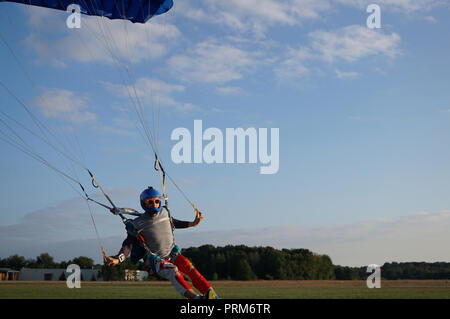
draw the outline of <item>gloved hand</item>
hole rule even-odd
[[[105,260],[104,258],[104,264],[109,267],[112,266],[118,265],[119,263],[119,259],[114,257],[109,256],[106,256]]]

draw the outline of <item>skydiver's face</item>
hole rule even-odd
[[[157,197],[153,198],[147,199],[144,201],[146,207],[149,209],[154,208],[159,208],[161,203],[161,200]]]

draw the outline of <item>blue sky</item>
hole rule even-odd
[[[197,1],[175,1],[173,9],[144,26],[83,16],[81,29],[67,29],[65,22],[67,13],[0,2],[0,31],[19,63],[4,42],[0,42],[0,80],[91,170],[119,206],[139,208],[138,195],[147,185],[159,185],[159,178],[153,170],[153,156],[134,125],[139,125],[125,85],[133,85],[146,108],[148,124],[159,138],[160,155],[167,171],[204,213],[206,219],[199,227],[177,234],[181,245],[228,244],[270,245],[289,248],[300,247],[327,254],[338,264],[365,265],[395,260],[426,261],[449,260],[442,242],[450,239],[445,227],[450,225],[449,189],[450,185],[450,98],[450,42],[448,35],[450,24],[448,2],[432,0],[410,1],[385,0],[376,2],[381,6],[382,29],[372,30],[366,27],[368,1],[348,0],[305,1],[301,0],[273,1]],[[77,240],[96,240],[87,205],[76,192],[56,174],[46,167],[1,141],[1,150],[1,257],[16,253],[33,257],[46,251],[59,258],[86,255],[100,259],[98,244],[77,246]],[[193,131],[194,119],[202,119],[204,128],[280,128],[280,169],[276,175],[259,175],[260,164],[175,164],[170,160],[171,132],[180,126]],[[24,130],[17,129],[25,141],[54,165],[80,179],[90,194],[103,201],[101,195],[91,187],[88,175]],[[101,239],[113,255],[118,249],[124,233],[120,220],[101,209],[92,206]],[[41,132],[17,101],[0,86],[1,110],[36,133]],[[192,220],[192,210],[176,189],[169,183],[168,192],[174,217]],[[112,60],[106,41],[119,60],[129,65],[129,75]],[[62,248],[69,240],[79,249],[69,251]],[[375,239],[381,245],[368,255]]]

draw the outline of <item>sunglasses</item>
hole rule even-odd
[[[152,204],[157,205],[161,203],[161,200],[157,199],[153,200],[151,199],[147,199],[149,200],[145,200],[145,204],[148,205]]]

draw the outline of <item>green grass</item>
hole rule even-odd
[[[382,282],[382,287],[378,289],[370,289],[365,286],[365,282],[359,281],[340,282],[336,281],[272,281],[240,282],[218,281],[212,283],[220,297],[224,299],[263,299],[268,298],[272,299],[331,298],[378,298],[382,299],[399,298],[413,299],[418,298],[450,298],[450,290],[445,281],[402,281]],[[46,299],[74,299],[78,298],[89,299],[99,298],[104,299],[114,298],[125,299],[129,298],[134,299],[156,299],[160,298],[167,299],[182,298],[168,282],[82,282],[81,289],[69,289],[64,282],[0,282],[0,299],[12,298],[16,299],[24,298],[31,299],[35,298]]]

